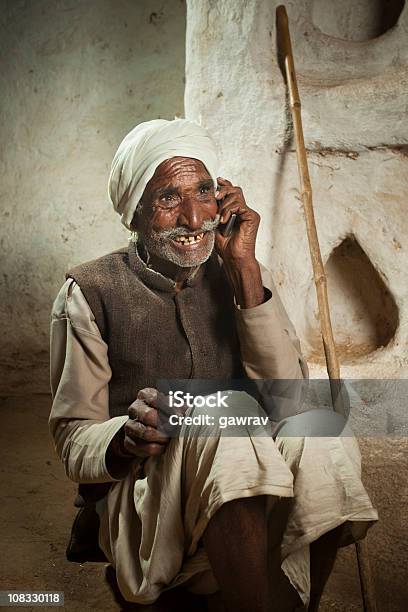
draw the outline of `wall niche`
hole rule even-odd
[[[389,344],[392,340],[398,327],[399,319],[398,308],[392,295],[367,255],[353,235],[349,235],[333,250],[325,266],[333,331],[339,357],[341,363],[351,363]],[[324,361],[323,348],[320,335],[315,296],[310,294],[315,315],[313,324],[308,327],[307,339],[311,348],[309,359],[319,363]],[[315,292],[314,285],[310,291]]]
[[[405,4],[405,0],[313,0],[312,7],[312,22],[321,32],[330,36],[341,39],[358,42],[368,41],[377,38],[397,24]]]

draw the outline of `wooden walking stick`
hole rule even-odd
[[[327,282],[321,255],[313,209],[312,190],[309,173],[301,117],[301,105],[297,83],[286,8],[282,5],[277,8],[277,29],[280,40],[284,63],[284,68],[288,89],[296,147],[296,151],[301,190],[301,197],[304,209],[309,247],[317,296],[321,332],[331,392],[333,407],[336,412],[346,416],[341,393],[340,369],[333,335],[327,291]],[[364,541],[356,542],[356,549],[363,602],[365,612],[377,612],[371,577],[368,550]]]

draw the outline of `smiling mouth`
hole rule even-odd
[[[199,234],[193,235],[181,235],[172,240],[177,243],[177,245],[185,246],[189,246],[197,244],[202,241],[207,233],[208,232],[204,232]]]

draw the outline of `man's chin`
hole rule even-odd
[[[181,251],[178,245],[171,245],[162,256],[180,267],[194,267],[205,263],[211,255],[213,250],[213,246],[210,248],[197,248],[193,251],[189,252],[187,247]]]
[[[205,236],[200,243],[186,245],[171,239],[161,244],[148,245],[148,249],[157,256],[174,264],[180,267],[187,268],[198,266],[207,261],[213,251],[215,240],[215,236],[214,232],[207,232]]]

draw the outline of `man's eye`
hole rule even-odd
[[[201,187],[200,188],[200,193],[208,193],[211,189],[211,187],[209,186],[203,186]]]
[[[161,197],[160,195],[157,205],[162,208],[168,209],[177,207],[179,203],[179,200],[176,194],[163,194]]]

